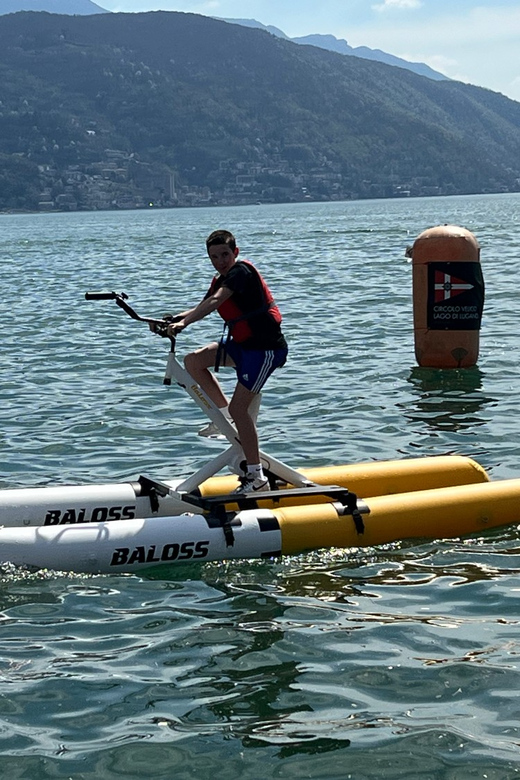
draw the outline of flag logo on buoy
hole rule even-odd
[[[435,275],[434,287],[435,293],[435,302],[446,301],[462,293],[473,289],[475,286],[447,273],[436,270]]]
[[[484,288],[481,268],[479,263],[453,262],[430,262],[428,268],[427,327],[432,330],[470,330],[479,329],[481,320],[484,298]]]

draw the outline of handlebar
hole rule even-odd
[[[168,315],[161,319],[140,316],[127,302],[128,296],[123,292],[119,293],[113,292],[91,292],[85,293],[85,300],[114,300],[116,304],[126,312],[132,319],[154,325],[155,332],[164,337],[168,337],[167,330],[168,325],[182,319],[181,315],[177,316]],[[175,337],[169,337],[172,344],[172,350],[174,349]]]
[[[89,292],[85,293],[85,300],[106,300],[115,299],[119,297],[123,299],[127,299],[128,297],[125,293],[107,292]]]

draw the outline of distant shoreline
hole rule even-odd
[[[411,195],[404,197],[370,198],[354,198],[334,200],[313,200],[265,202],[253,201],[246,203],[204,204],[188,205],[101,209],[87,209],[83,208],[72,210],[65,209],[41,210],[0,210],[0,216],[47,215],[63,214],[124,213],[162,211],[177,211],[191,209],[220,208],[238,208],[256,206],[303,205],[322,205],[328,203],[374,202],[378,201],[393,202],[391,201],[442,199],[488,196],[504,196],[520,194],[520,187],[518,190],[506,191],[427,195]]]

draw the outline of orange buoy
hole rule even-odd
[[[416,359],[421,367],[456,368],[475,366],[479,351],[479,336],[484,300],[484,284],[480,261],[480,247],[474,235],[464,228],[451,225],[429,228],[418,236],[412,247],[413,291],[413,310]]]

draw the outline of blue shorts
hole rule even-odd
[[[244,349],[230,338],[226,346],[226,353],[235,364],[238,381],[253,393],[259,393],[268,378],[276,368],[283,366],[286,361],[288,352],[287,348],[271,350],[258,350]]]

